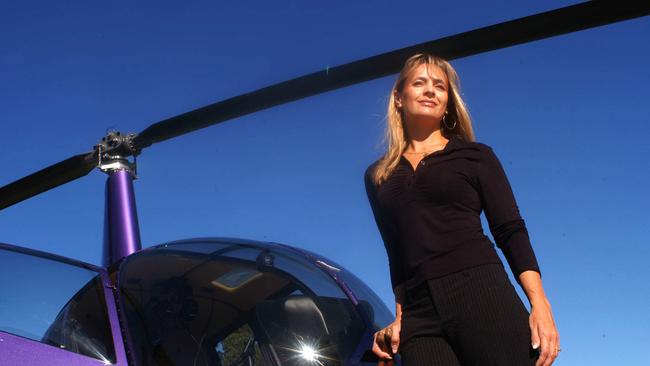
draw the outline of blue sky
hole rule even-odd
[[[157,121],[217,101],[304,74],[412,44],[571,4],[567,1],[529,2],[516,1],[432,3],[356,2],[146,2],[4,2],[0,6],[0,134],[2,138],[0,185],[73,155],[90,150],[110,128],[134,133]],[[539,260],[546,289],[558,322],[563,349],[557,365],[648,365],[650,285],[650,222],[647,208],[650,204],[650,157],[648,100],[650,19],[644,18],[527,44],[454,61],[479,140],[492,146],[506,169]],[[392,76],[266,110],[153,146],[138,158],[137,202],[144,246],[196,236],[224,236],[283,242],[318,252],[356,273],[393,309],[386,256],[367,204],[362,177],[365,167],[380,155],[384,112]],[[63,255],[96,264],[101,262],[104,175],[98,172],[0,212],[0,241]]]

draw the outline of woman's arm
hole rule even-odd
[[[391,282],[394,292],[396,305],[395,312],[396,316],[395,321],[379,331],[375,333],[372,351],[383,360],[378,364],[384,365],[393,363],[391,354],[396,353],[399,347],[399,337],[401,326],[402,305],[404,302],[405,290],[403,272],[400,255],[395,246],[393,237],[384,217],[379,207],[377,196],[377,188],[372,180],[373,165],[366,170],[364,177],[364,181],[368,198],[377,226],[382,238],[388,256]],[[391,360],[388,364],[384,360]]]
[[[479,192],[489,225],[497,246],[503,251],[513,273],[524,290],[531,305],[531,313],[529,319],[529,323],[531,330],[531,341],[533,348],[540,349],[540,356],[537,362],[536,366],[550,366],[559,353],[559,337],[553,317],[550,304],[543,290],[540,272],[524,221],[521,217],[511,187],[501,164],[491,148],[485,146],[483,156],[478,169]]]
[[[540,356],[536,365],[545,366],[551,365],[557,356],[560,349],[559,336],[553,317],[550,304],[545,294],[542,284],[540,273],[531,270],[522,272],[519,276],[519,281],[531,305],[531,313],[529,318],[529,322],[531,330],[531,341],[534,349],[540,348]]]
[[[397,320],[401,321],[402,309],[402,304],[404,303],[405,295],[405,289],[404,291],[405,286],[404,284],[400,284],[394,288],[395,299],[396,303],[396,310],[395,312],[396,316],[396,320]]]
[[[502,251],[514,275],[517,276],[521,273],[528,270],[540,271],[528,234],[524,221],[521,216],[511,187],[505,172],[500,162],[491,148],[484,144],[481,160],[478,165],[477,174],[478,191],[481,199],[481,204],[496,244]]]
[[[374,163],[366,171],[364,177],[364,182],[369,203],[379,232],[385,247],[388,258],[391,283],[395,293],[399,285],[405,283],[404,272],[402,264],[401,254],[397,247],[394,232],[391,228],[385,215],[381,210],[377,195],[377,188],[372,179],[372,173],[374,170]]]

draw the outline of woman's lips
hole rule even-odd
[[[419,101],[419,103],[425,106],[433,108],[437,106],[437,104],[432,101]]]

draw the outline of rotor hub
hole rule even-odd
[[[103,138],[100,143],[94,146],[98,159],[98,168],[102,171],[108,174],[113,172],[122,170],[127,171],[132,174],[136,179],[137,168],[136,161],[136,156],[142,151],[136,148],[133,141],[137,135],[133,133],[124,135],[118,131],[111,131]],[[133,156],[132,160],[128,159]]]

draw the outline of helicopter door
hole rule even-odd
[[[0,243],[0,366],[33,365],[127,365],[113,294],[110,288],[108,276],[104,269],[62,257]]]

